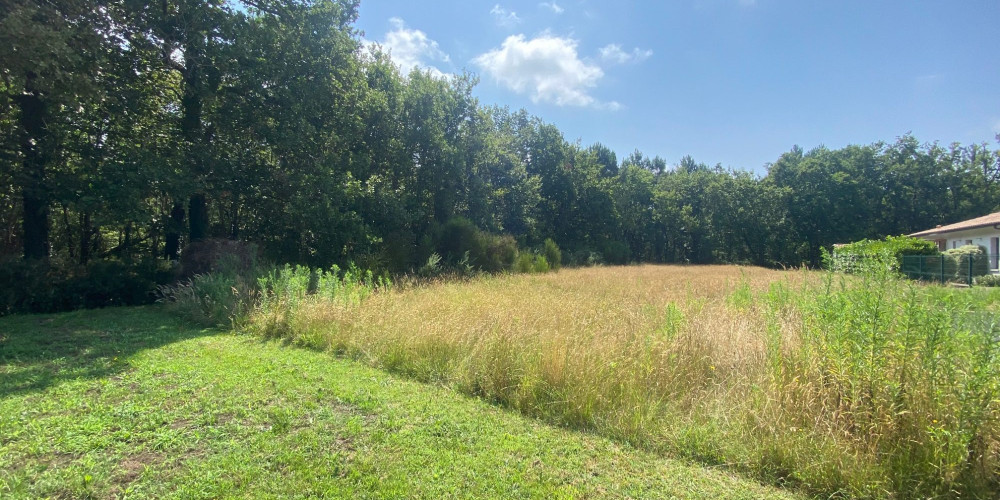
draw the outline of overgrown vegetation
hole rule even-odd
[[[959,290],[924,286],[901,279],[887,266],[855,276],[809,273],[793,274],[727,267],[642,267],[576,269],[550,275],[510,275],[398,288],[373,285],[369,277],[328,278],[327,290],[346,290],[340,295],[319,293],[319,278],[303,269],[290,269],[266,280],[270,298],[246,317],[246,330],[350,357],[421,380],[437,382],[561,425],[588,429],[651,449],[733,467],[770,482],[799,486],[817,494],[871,497],[984,496],[1000,486],[1000,426],[999,295],[991,289]]]
[[[893,270],[897,271],[903,268],[904,258],[908,256],[936,255],[940,253],[935,243],[922,239],[901,235],[887,237],[883,240],[871,240],[865,239],[852,243],[835,246],[827,267],[838,272],[856,273],[879,272],[878,267],[887,265]]]
[[[891,272],[899,272],[911,279],[927,281],[950,282],[972,285],[979,282],[976,278],[990,273],[990,257],[982,247],[974,245],[965,245],[961,247],[940,252],[933,242],[907,236],[888,237],[884,240],[863,240],[849,244],[835,246],[832,254],[823,253],[827,262],[826,267],[834,271],[855,274],[865,274]]]
[[[975,284],[979,286],[994,287],[1000,287],[1000,274],[992,274],[988,275],[985,275],[975,278]]]

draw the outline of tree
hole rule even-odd
[[[106,49],[99,33],[108,30],[101,15],[101,3],[86,5],[72,1],[6,0],[0,4],[0,71],[4,76],[4,121],[14,126],[16,132],[4,138],[17,144],[5,144],[5,160],[11,164],[14,184],[20,189],[23,255],[27,259],[48,259],[50,250],[50,205],[52,201],[52,177],[55,169],[60,168],[68,147],[70,131],[63,127],[80,106],[98,97],[92,83]]]

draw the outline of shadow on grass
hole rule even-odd
[[[130,369],[129,358],[138,352],[197,337],[218,334],[219,330],[201,328],[176,317],[160,306],[111,308],[44,315],[20,315],[0,318],[0,399],[44,390],[65,381],[87,378],[109,377]]]

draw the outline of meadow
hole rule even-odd
[[[336,273],[314,276],[304,269],[288,268],[259,282],[265,292],[253,311],[237,319],[243,330],[344,356],[421,381],[439,384],[565,427],[583,429],[665,455],[683,457],[745,473],[767,483],[788,486],[821,496],[880,497],[960,496],[989,497],[1000,485],[1000,424],[997,291],[988,289],[951,289],[903,281],[888,271],[860,276],[728,266],[637,266],[569,269],[554,274],[497,276],[389,286],[355,275],[339,280]]]

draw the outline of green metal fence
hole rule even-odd
[[[943,283],[956,283],[972,285],[976,277],[998,272],[998,255],[970,254],[951,256],[942,254],[926,256],[922,255],[902,256],[901,272],[911,279],[927,281],[935,281]]]

